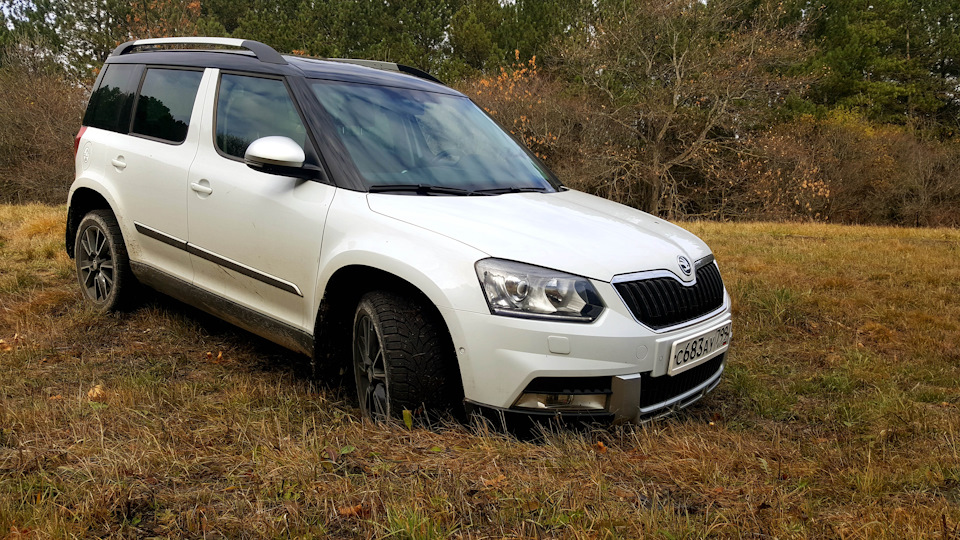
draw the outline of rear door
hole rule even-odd
[[[148,66],[142,73],[127,135],[114,135],[105,151],[106,171],[115,189],[126,234],[135,236],[133,242],[128,241],[132,258],[188,282],[192,281],[193,272],[186,246],[188,236],[187,201],[189,167],[196,156],[199,138],[199,120],[203,113],[203,103],[198,98],[207,81],[203,69],[159,67]]]
[[[277,135],[289,137],[304,148],[309,164],[318,165],[318,159],[301,114],[284,79],[244,73],[219,72],[216,83],[207,94],[200,135],[203,142],[189,174],[188,215],[190,249],[197,285],[285,324],[312,333],[311,322],[324,221],[335,191],[334,187],[320,182],[273,175],[254,170],[244,163],[243,156],[248,145],[258,138]]]

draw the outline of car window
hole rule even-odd
[[[140,71],[137,65],[113,64],[106,66],[98,88],[91,96],[89,104],[83,120],[83,125],[117,132],[126,133],[129,126],[129,115],[138,79],[135,75]]]
[[[221,78],[218,95],[216,121],[216,142],[218,149],[227,155],[242,158],[248,146],[257,139],[268,136],[287,136],[304,148],[306,138],[306,130],[285,85],[281,80],[231,74],[224,74]]]
[[[335,124],[336,132],[360,173],[370,186],[408,184],[475,190],[554,190],[554,180],[551,174],[466,97],[408,89],[317,80],[310,83],[314,93]]]
[[[132,132],[174,143],[180,143],[185,140],[197,92],[202,76],[202,71],[192,71],[169,69],[147,69],[137,102]]]

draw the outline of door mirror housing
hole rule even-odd
[[[282,136],[270,136],[257,139],[248,146],[244,156],[245,163],[253,169],[270,174],[298,177],[303,177],[309,172],[304,168],[305,154],[302,148],[290,138]]]

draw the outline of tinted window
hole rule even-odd
[[[553,176],[475,105],[466,97],[392,87],[321,81],[312,82],[313,92],[336,124],[336,132],[362,176],[371,185],[411,184],[449,187],[472,190],[531,190],[554,191]]]
[[[177,143],[185,140],[193,107],[202,75],[201,71],[189,71],[166,69],[148,69],[144,78],[137,104],[132,132],[143,135]]]
[[[100,85],[92,95],[82,125],[118,132],[126,133],[129,126],[129,117],[134,95],[138,81],[136,75],[139,71],[139,66],[133,65],[112,64],[105,67],[105,71],[101,79]]]
[[[249,144],[259,138],[278,135],[289,137],[303,147],[306,139],[306,131],[303,124],[284,83],[278,80],[226,74],[221,77],[218,97],[216,131],[216,142],[219,149],[229,155],[242,158]]]

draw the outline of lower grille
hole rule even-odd
[[[584,395],[611,394],[611,377],[539,377],[530,382],[523,393],[563,395]]]
[[[725,354],[724,353],[698,366],[673,376],[664,375],[657,377],[652,377],[649,372],[641,374],[640,397],[640,407],[645,408],[674,398],[701,385],[715,375],[721,367]]]

